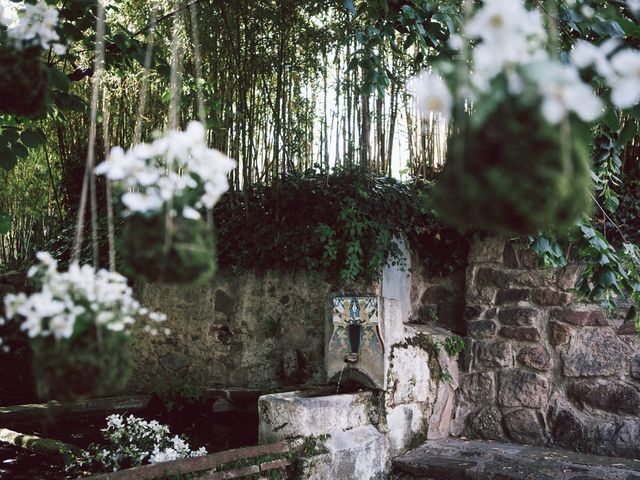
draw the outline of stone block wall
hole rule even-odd
[[[411,323],[427,325],[438,326],[460,335],[466,334],[466,323],[463,317],[465,306],[465,269],[461,268],[445,276],[436,276],[429,274],[417,255],[412,254],[412,273],[410,285],[411,318],[409,319]]]
[[[467,349],[461,367],[460,391],[452,433],[490,440],[507,440],[534,445],[553,445],[592,453],[640,458],[640,343],[633,328],[622,324],[623,310],[620,317],[609,316],[597,306],[579,302],[571,291],[580,273],[580,266],[571,265],[561,270],[536,270],[535,256],[514,243],[493,238],[475,241],[471,249],[466,277],[466,305],[464,316],[468,326]]]
[[[160,335],[152,337],[140,332],[133,346],[134,374],[128,390],[132,392],[149,392],[180,377],[201,385],[262,388],[266,390],[310,384],[325,384],[324,361],[324,322],[327,299],[334,295],[345,294],[344,290],[328,283],[320,275],[309,272],[288,273],[282,272],[261,273],[249,272],[220,272],[209,285],[190,287],[143,284],[136,287],[136,295],[143,305],[168,314],[166,326],[173,332],[167,337]],[[429,277],[423,270],[407,271],[411,296],[409,308],[413,321],[428,325],[459,326],[464,304],[464,274],[460,271],[447,277]],[[379,287],[362,287],[362,292],[350,290],[350,294],[373,294]],[[435,318],[427,308],[439,314]]]

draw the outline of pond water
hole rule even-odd
[[[198,405],[190,405],[179,411],[168,412],[156,404],[142,413],[138,412],[134,415],[150,420],[154,419],[169,426],[172,433],[186,436],[192,449],[204,446],[209,453],[258,444],[258,423],[257,404],[248,411],[213,412],[210,403],[203,403]],[[7,444],[0,443],[0,480],[31,480],[48,479],[53,480],[64,479],[64,469],[62,462],[53,460]],[[13,429],[21,432],[58,440],[83,448],[93,443],[100,443],[102,439],[100,430],[106,426],[105,416],[100,416],[57,422],[49,422],[35,426]]]

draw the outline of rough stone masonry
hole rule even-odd
[[[461,363],[460,390],[452,432],[479,439],[510,441],[533,445],[558,446],[590,453],[640,458],[640,342],[632,325],[624,325],[622,319],[608,315],[597,306],[579,302],[572,291],[580,273],[580,266],[571,265],[561,270],[537,269],[535,255],[512,242],[494,238],[474,241],[471,249],[466,277],[466,308],[464,314],[468,327],[465,361]]]

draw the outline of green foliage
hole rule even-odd
[[[434,190],[434,205],[441,219],[466,231],[474,227],[500,234],[530,234],[551,228],[562,230],[568,228],[591,207],[591,179],[588,161],[588,144],[575,120],[572,125],[572,130],[563,136],[562,128],[550,126],[542,116],[537,106],[538,102],[525,104],[507,99],[498,99],[493,105],[491,99],[482,99],[476,107],[476,114],[470,118],[460,119],[460,134],[450,136],[445,169]],[[482,111],[489,103],[489,112]]]
[[[168,225],[164,213],[147,216],[136,214],[127,217],[119,241],[119,250],[123,266],[123,272],[131,278],[168,283],[190,284],[207,282],[216,271],[215,243],[213,231],[204,221],[184,219],[181,215],[173,217]]]
[[[391,71],[385,61],[386,51],[412,65],[415,70],[419,69],[426,59],[450,57],[454,52],[446,45],[452,32],[461,19],[460,7],[453,1],[404,0],[368,0],[355,3],[351,0],[344,0],[344,8],[356,19],[355,37],[359,47],[353,52],[348,65],[349,70],[361,67],[363,74],[363,80],[359,90],[366,94],[377,93],[382,96],[392,80],[401,84],[404,80],[397,77],[397,72]]]
[[[447,337],[444,342],[444,348],[449,356],[456,356],[464,350],[465,344],[463,338],[457,335],[452,335],[454,336]]]
[[[128,349],[129,337],[121,332],[115,332],[102,327],[96,327],[93,322],[87,322],[87,329],[67,339],[57,340],[51,337],[38,337],[30,339],[30,344],[33,354],[32,367],[38,395],[41,399],[72,400],[118,394],[123,390],[130,376],[132,363]]]
[[[636,245],[626,242],[617,248],[586,218],[568,236],[557,238],[552,235],[542,235],[532,241],[531,247],[540,257],[545,266],[560,268],[568,264],[566,252],[571,251],[571,257],[585,266],[576,290],[588,300],[599,301],[605,308],[615,308],[618,300],[629,299],[634,301],[637,312],[640,305],[640,250]],[[636,322],[640,319],[637,315]]]
[[[160,399],[168,412],[181,412],[186,409],[191,408],[199,403],[202,391],[200,385],[194,379],[187,377],[180,376],[169,378],[166,382],[156,386],[155,393]]]
[[[313,170],[303,173],[288,175],[271,186],[258,186],[247,193],[227,196],[216,206],[215,215],[220,248],[219,259],[221,267],[238,268],[309,270],[320,272],[331,279],[348,283],[356,281],[369,282],[377,280],[388,258],[397,265],[401,262],[402,254],[393,237],[405,236],[433,273],[446,273],[465,265],[468,248],[467,238],[438,223],[431,212],[428,196],[429,185],[420,183],[406,184],[358,169],[342,169],[330,175]]]
[[[11,218],[10,214],[0,213],[0,235],[3,235],[7,234],[11,226]]]
[[[19,52],[0,46],[0,113],[9,114],[27,117],[43,117],[46,113],[49,95],[49,78],[48,69],[40,60],[37,52]],[[2,166],[6,168],[4,161]]]

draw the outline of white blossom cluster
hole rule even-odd
[[[528,11],[521,0],[485,0],[483,7],[478,10],[465,27],[463,34],[477,42],[472,51],[471,90],[463,93],[471,102],[491,90],[493,80],[499,75],[504,75],[507,81],[508,94],[516,96],[522,94],[526,85],[533,84],[542,100],[541,111],[547,121],[553,125],[558,124],[572,111],[584,121],[593,121],[603,113],[603,103],[590,86],[581,80],[578,68],[588,63],[587,56],[603,65],[608,45],[601,49],[590,45],[591,49],[580,43],[576,46],[578,55],[572,55],[574,64],[564,65],[550,57],[545,49],[546,35],[541,15],[536,9]],[[612,101],[621,108],[632,106],[640,100],[640,59],[635,58],[638,52],[627,50],[616,55],[607,67],[613,75],[609,76],[613,90]],[[409,82],[408,87],[413,92],[418,110],[423,114],[437,113],[446,118],[450,117],[453,101],[452,94],[440,76],[432,72],[423,72]],[[462,48],[461,37],[453,37],[452,48]],[[613,61],[621,54],[620,62]]]
[[[113,331],[124,331],[132,325],[138,316],[145,316],[156,323],[166,320],[166,316],[142,307],[132,296],[132,290],[127,284],[126,278],[117,273],[102,269],[97,271],[91,266],[72,263],[66,272],[58,271],[57,261],[48,253],[40,252],[36,255],[40,263],[29,270],[28,276],[37,280],[42,285],[40,290],[28,296],[24,293],[10,294],[4,298],[7,319],[18,317],[24,319],[20,327],[32,338],[53,336],[57,340],[69,338],[73,335],[75,326],[82,322],[90,322]]]
[[[121,182],[128,191],[122,195],[122,200],[129,213],[139,213],[146,214],[160,211],[172,198],[178,197],[190,190],[201,190],[202,192],[195,204],[183,209],[181,213],[185,218],[194,219],[201,218],[198,209],[213,207],[223,193],[228,190],[227,174],[236,166],[235,162],[217,150],[208,148],[205,139],[205,130],[202,124],[192,120],[184,131],[173,130],[149,144],[145,143],[137,145],[126,151],[119,147],[113,147],[106,161],[97,166],[95,173],[99,175],[105,175],[109,180]]]
[[[584,68],[593,67],[599,75],[603,77],[611,90],[611,101],[617,107],[623,109],[630,108],[640,103],[640,51],[628,48],[616,51],[620,45],[616,39],[611,39],[598,46],[583,40],[578,41],[571,53],[571,59],[574,65],[580,69]]]
[[[108,441],[109,445],[97,448],[94,454],[87,451],[81,461],[88,461],[95,459],[105,467],[115,471],[121,468],[125,464],[139,465],[149,463],[159,463],[184,458],[206,455],[208,451],[203,447],[196,450],[191,450],[189,443],[177,435],[172,436],[168,426],[161,424],[155,420],[148,421],[132,415],[125,417],[116,414],[107,417],[107,427],[102,430],[104,438]]]
[[[18,12],[17,17],[11,18],[5,11],[5,7],[0,5],[0,24],[4,25],[7,29],[7,36],[11,47],[20,50],[35,47],[45,49],[52,47],[55,53],[60,55],[65,53],[65,47],[60,43],[60,39],[56,29],[59,13],[57,9],[49,6],[41,0],[34,4],[25,3],[23,11]]]

